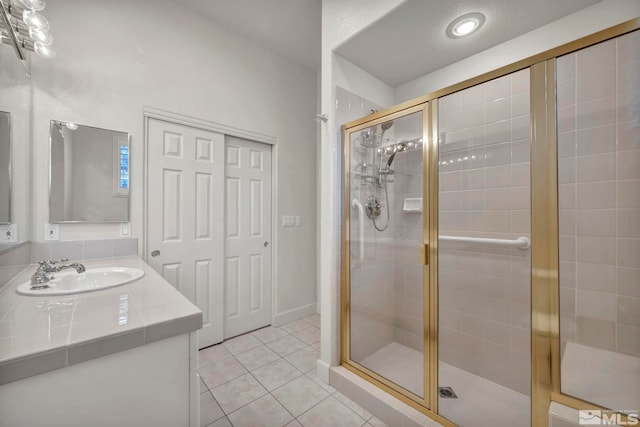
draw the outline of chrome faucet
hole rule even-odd
[[[78,263],[60,264],[59,263],[67,262],[68,258],[63,258],[59,260],[47,260],[39,261],[39,266],[38,268],[31,278],[31,290],[42,289],[49,287],[48,283],[52,277],[48,276],[48,274],[68,269],[74,268],[78,274],[85,272],[85,268],[83,264]]]

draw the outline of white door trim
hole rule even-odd
[[[206,130],[255,141],[272,145],[276,145],[276,138],[272,136],[219,123],[163,110],[152,107],[144,106],[143,111],[145,118],[153,118],[166,121],[173,123]]]
[[[278,182],[277,177],[278,155],[278,146],[276,137],[215,122],[147,106],[143,106],[143,225],[144,238],[142,242],[143,259],[148,262],[148,208],[147,204],[149,175],[148,160],[148,127],[150,119],[160,120],[176,124],[197,128],[264,143],[272,146],[272,175],[271,179],[272,191],[271,201],[272,229],[271,284],[271,324],[274,324],[274,320],[278,313],[277,300],[278,287],[276,278],[277,278],[278,228],[278,218],[279,212],[277,203],[278,197]]]

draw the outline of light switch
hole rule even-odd
[[[295,216],[285,215],[283,216],[282,217],[282,226],[285,227],[290,227],[295,226]]]
[[[301,224],[301,216],[297,215],[295,217],[295,224],[296,226],[300,226]]]

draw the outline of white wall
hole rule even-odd
[[[335,86],[341,86],[372,102],[379,102],[383,105],[389,105],[389,90],[382,84],[376,82],[374,78],[347,61],[342,62],[333,52],[339,45],[386,14],[406,0],[378,0],[374,2],[366,0],[322,0],[322,36],[321,111],[328,115],[328,121],[321,124],[321,137],[318,202],[321,214],[318,225],[319,243],[318,276],[321,297],[322,333],[321,358],[318,364],[318,375],[328,383],[329,366],[338,364],[339,316],[339,284],[336,278],[339,266],[336,255],[339,251],[340,239],[336,231],[340,229],[339,216],[340,181],[335,178],[340,168],[340,145],[339,124],[336,120],[335,99]]]
[[[335,87],[340,87],[373,103],[386,108],[394,104],[394,90],[389,86],[364,70],[338,54],[333,54],[333,78]],[[336,123],[338,127],[345,123]]]
[[[34,228],[33,240],[42,240],[42,224],[48,221],[48,144],[49,120],[54,119],[131,133],[131,228],[133,236],[143,238],[143,108],[147,106],[206,120],[277,138],[277,200],[274,215],[294,214],[302,216],[302,226],[286,230],[276,229],[277,296],[275,311],[280,313],[315,304],[316,201],[315,196],[315,126],[316,74],[242,38],[219,28],[176,3],[164,0],[116,1],[111,2],[62,0],[48,4],[46,15],[50,21],[58,56],[52,60],[33,58],[35,181],[32,224]],[[65,224],[60,226],[60,239],[65,240],[118,237],[118,225],[89,225]]]
[[[563,18],[477,54],[440,69],[400,86],[395,89],[395,104],[399,103],[454,84],[526,58],[634,18],[640,16],[640,3],[636,0],[605,0],[590,7]]]

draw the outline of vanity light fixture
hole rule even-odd
[[[485,22],[485,17],[482,13],[476,12],[472,12],[460,16],[453,20],[448,26],[445,33],[451,38],[457,39],[471,34],[478,30]]]
[[[16,54],[21,61],[26,61],[26,51],[32,51],[42,57],[51,58],[55,56],[56,52],[52,46],[53,38],[49,31],[49,21],[40,13],[45,7],[45,0],[0,0],[0,41],[4,44],[12,45]]]

